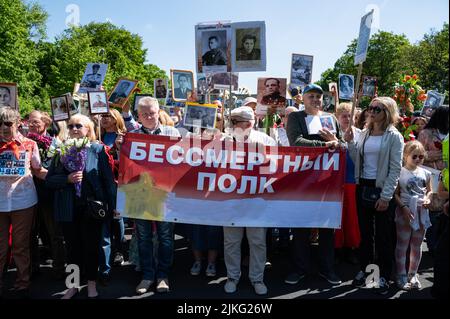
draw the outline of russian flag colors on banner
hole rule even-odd
[[[244,227],[291,227],[340,228],[345,176],[345,150],[331,152],[326,148],[286,147],[266,147],[258,144],[236,143],[232,141],[206,141],[195,138],[181,139],[162,136],[137,134],[130,133],[125,136],[120,155],[119,184],[117,200],[117,208],[122,217],[193,224]]]

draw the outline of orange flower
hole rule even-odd
[[[415,74],[411,77],[415,80],[419,79],[417,78],[419,77]]]
[[[411,76],[407,75],[406,77],[405,75],[405,80],[408,81],[411,79]]]
[[[415,92],[415,89],[413,88],[411,88],[409,92],[412,94],[416,93]]]
[[[425,94],[421,94],[418,96],[418,100],[423,101],[425,101],[427,99],[427,95]]]

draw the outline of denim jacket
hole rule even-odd
[[[58,160],[53,159],[48,171],[46,178],[46,184],[49,189],[55,190],[54,206],[55,218],[57,222],[72,222],[73,218],[75,202],[80,203],[84,203],[89,196],[107,204],[109,216],[113,217],[113,211],[116,206],[116,198],[117,186],[114,180],[113,173],[108,161],[108,157],[102,144],[93,143],[88,150],[86,166],[83,172],[82,189],[81,199],[75,195],[75,189],[74,185],[68,182],[68,175],[70,174]]]
[[[401,171],[404,145],[404,141],[403,137],[394,126],[389,126],[386,130],[382,138],[381,145],[377,167],[376,187],[383,189],[380,198],[386,201],[390,201],[392,199],[397,186]],[[362,131],[357,141],[348,143],[350,155],[355,164],[355,175],[356,183],[359,184],[359,180],[362,175],[364,152],[363,148],[366,141],[370,135],[370,131],[367,129]]]

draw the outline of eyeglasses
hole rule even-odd
[[[10,121],[4,122],[0,121],[0,126],[4,125],[3,124],[8,127],[11,127],[15,124],[12,122],[8,122]]]
[[[378,114],[382,112],[385,109],[379,106],[369,106],[368,108],[368,112],[372,112]]]
[[[413,154],[412,159],[415,160],[418,158],[421,160],[425,159],[424,158],[424,155],[414,155]]]
[[[83,125],[78,123],[79,124],[69,124],[68,127],[69,130],[73,130],[74,128],[79,129],[83,128]]]

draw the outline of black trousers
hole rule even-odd
[[[102,231],[103,222],[94,219],[89,216],[88,215],[83,207],[76,207],[74,213],[74,221],[62,223],[64,236],[66,243],[68,264],[75,264],[79,266],[81,273],[85,275],[87,280],[95,281],[97,278],[99,263],[99,250]]]
[[[393,198],[390,202],[387,210],[383,212],[379,212],[375,210],[374,205],[362,199],[362,186],[358,185],[356,191],[356,195],[358,216],[361,239],[359,254],[361,270],[364,271],[368,265],[376,263],[380,269],[380,276],[388,280],[391,278],[393,264],[395,256],[394,253],[396,237],[394,218],[395,218],[395,201]]]
[[[448,299],[449,295],[449,240],[449,216],[442,214],[440,218],[440,222],[442,226],[441,232],[437,241],[434,259],[434,282],[431,293],[434,298],[443,299]]]
[[[294,267],[294,271],[300,274],[307,274],[310,270],[310,256],[311,244],[310,242],[311,228],[293,228],[292,231],[293,234],[292,261]],[[326,273],[334,272],[334,229],[327,229],[321,228],[319,231],[319,246],[318,250],[319,258],[319,269],[321,273]]]

